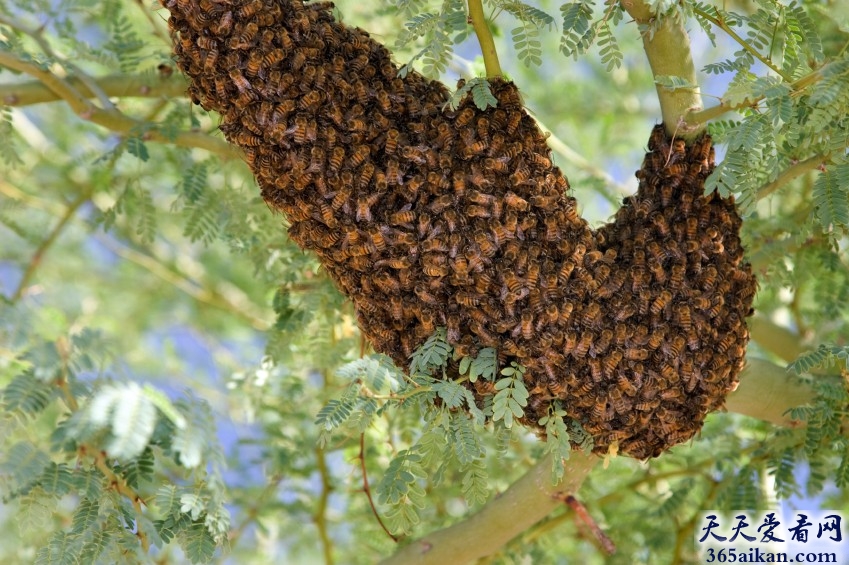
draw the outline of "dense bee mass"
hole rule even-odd
[[[177,63],[190,80],[191,100],[221,114],[221,128],[228,140],[242,148],[269,205],[287,214],[291,239],[316,253],[332,278],[355,305],[361,329],[375,347],[405,367],[410,354],[440,325],[457,351],[473,356],[481,347],[497,347],[501,363],[516,361],[527,367],[526,386],[532,393],[523,422],[534,427],[555,399],[594,436],[598,453],[615,444],[621,452],[645,459],[694,436],[708,412],[721,406],[741,369],[748,336],[744,318],[749,314],[756,284],[739,245],[740,220],[732,202],[703,194],[704,180],[714,165],[708,137],[689,146],[668,140],[661,125],[652,133],[636,196],[628,198],[612,223],[594,232],[578,214],[566,180],[553,164],[544,137],[524,109],[515,85],[495,79],[491,85],[499,106],[481,112],[468,97],[456,110],[444,109],[450,95],[442,85],[412,72],[401,79],[388,51],[364,32],[335,22],[330,3],[303,4],[300,0],[162,0],[170,11]],[[470,386],[480,402],[494,391],[481,381]]]

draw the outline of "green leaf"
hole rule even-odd
[[[454,381],[447,380],[437,382],[432,385],[432,388],[443,401],[448,408],[459,408],[464,402],[466,389],[460,384]]]
[[[55,390],[50,384],[34,377],[31,370],[15,377],[2,391],[2,396],[0,400],[4,409],[9,412],[16,412],[31,417],[43,411],[54,398]]]
[[[13,489],[17,491],[28,491],[32,485],[36,484],[44,471],[52,464],[48,455],[29,442],[18,442],[7,451],[0,469],[0,473],[7,476],[11,483]]]
[[[65,464],[52,463],[43,471],[37,482],[46,493],[59,497],[63,496],[73,488],[74,484],[71,469]]]
[[[462,486],[462,491],[466,501],[469,506],[484,504],[489,496],[488,474],[486,471],[483,460],[474,460],[463,475]]]
[[[80,503],[74,513],[72,520],[72,527],[71,532],[74,534],[82,534],[90,530],[98,530],[100,504],[97,499],[84,498]]]
[[[447,341],[445,328],[439,327],[432,336],[427,339],[425,343],[416,350],[411,357],[410,372],[411,375],[420,373],[428,375],[432,375],[435,369],[444,365],[448,359],[451,351],[451,347]]]
[[[181,537],[181,545],[190,561],[194,564],[201,563],[207,563],[212,560],[216,547],[215,542],[210,533],[205,526],[203,522],[195,522],[187,529]]]
[[[147,148],[143,141],[138,137],[129,137],[126,141],[126,146],[127,152],[133,155],[144,162],[149,160],[149,153]]]
[[[497,351],[493,348],[485,348],[480,350],[477,357],[471,363],[469,370],[469,378],[471,382],[475,382],[479,376],[488,381],[494,381],[497,370]]]

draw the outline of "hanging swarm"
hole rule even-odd
[[[468,96],[456,110],[444,110],[450,95],[444,86],[412,72],[401,78],[386,49],[362,31],[333,21],[330,3],[304,4],[299,0],[162,0],[170,11],[177,63],[190,80],[191,100],[219,114],[226,139],[242,148],[269,205],[287,214],[291,239],[317,253],[334,282],[355,304],[361,329],[375,347],[404,367],[411,353],[439,326],[446,327],[449,342],[464,355],[474,355],[482,347],[496,347],[502,364],[515,361],[527,367],[526,386],[532,392],[523,422],[534,427],[555,399],[594,436],[596,452],[606,452],[614,442],[621,452],[640,458],[652,457],[694,435],[735,385],[749,336],[743,319],[750,313],[755,284],[749,265],[741,265],[740,220],[731,201],[704,195],[704,181],[714,165],[711,141],[706,137],[690,146],[668,140],[661,125],[653,131],[637,194],[627,199],[612,224],[594,232],[580,216],[566,180],[554,165],[543,135],[525,111],[515,85],[498,79],[490,82],[499,106],[480,111]],[[478,382],[472,389],[480,402],[493,392]]]

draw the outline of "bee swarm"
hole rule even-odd
[[[301,247],[315,251],[335,283],[355,304],[361,329],[376,349],[404,367],[411,353],[439,326],[446,326],[448,340],[462,355],[474,355],[482,347],[497,347],[501,364],[515,361],[527,367],[525,383],[531,394],[523,422],[534,427],[555,399],[595,438],[595,452],[606,452],[611,445],[636,458],[654,457],[698,432],[707,413],[722,406],[727,393],[735,386],[748,339],[746,324],[756,286],[739,241],[740,220],[731,201],[703,195],[704,181],[715,163],[709,137],[691,144],[668,140],[661,125],[653,131],[636,195],[627,199],[612,223],[594,232],[578,215],[567,181],[553,164],[544,136],[523,108],[516,86],[498,79],[490,82],[499,106],[480,111],[468,96],[456,110],[443,110],[450,96],[445,87],[414,72],[401,78],[386,49],[362,31],[333,21],[330,3],[303,4],[300,0],[161,0],[169,11],[178,65],[189,78],[192,101],[221,114],[221,129],[229,141],[241,147],[269,205],[287,214],[290,235]],[[480,402],[492,392],[481,380],[470,387]]]

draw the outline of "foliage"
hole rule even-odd
[[[160,92],[160,64],[172,66],[164,12],[150,12],[148,3],[89,0],[66,2],[3,0],[0,16],[0,194],[0,490],[3,500],[0,558],[3,563],[244,562],[316,562],[373,563],[396,549],[375,518],[369,497],[393,534],[416,536],[457,522],[504,490],[547,452],[552,455],[552,480],[559,481],[572,448],[592,449],[591,439],[557,402],[549,406],[543,442],[518,426],[527,396],[519,366],[499,367],[497,350],[483,348],[475,358],[455,357],[442,332],[419,347],[406,371],[370,351],[356,330],[356,315],[312,257],[286,238],[285,219],[268,212],[246,167],[221,153],[169,144],[187,131],[214,143],[218,118]],[[503,549],[500,562],[638,563],[694,560],[689,548],[669,543],[691,535],[700,509],[760,509],[778,496],[822,496],[796,502],[848,511],[849,445],[841,426],[847,407],[845,376],[849,271],[847,258],[849,53],[839,14],[814,3],[758,1],[754,5],[658,2],[693,33],[717,44],[716,52],[696,53],[710,81],[723,80],[721,103],[738,112],[709,124],[723,157],[708,186],[736,196],[747,212],[743,237],[761,286],[756,309],[761,318],[783,323],[807,352],[789,360],[769,345],[771,336],[753,332],[752,354],[785,364],[817,393],[815,399],[788,414],[807,425],[785,430],[735,414],[712,414],[699,438],[645,464],[617,456],[584,483],[579,494],[617,545],[617,555],[605,558],[588,542],[570,512],[561,509]],[[617,3],[571,2],[559,6],[495,0],[485,4],[504,67],[521,87],[525,102],[567,150],[554,154],[569,175],[585,215],[597,221],[610,216],[643,153],[645,138],[657,117],[654,87],[689,88],[678,76],[650,77],[634,26]],[[409,51],[399,61],[445,80],[475,49],[463,2],[397,0],[391,10],[342,1],[335,2],[343,19]],[[155,77],[150,97],[114,92],[91,99],[139,122],[131,131],[72,112],[63,101],[40,104],[5,97],[11,85],[35,80],[4,65],[11,57],[64,78]],[[472,68],[454,100],[470,91],[479,108],[493,104],[486,82]],[[491,401],[475,404],[471,387],[492,388]],[[582,57],[596,45],[600,56]]]

